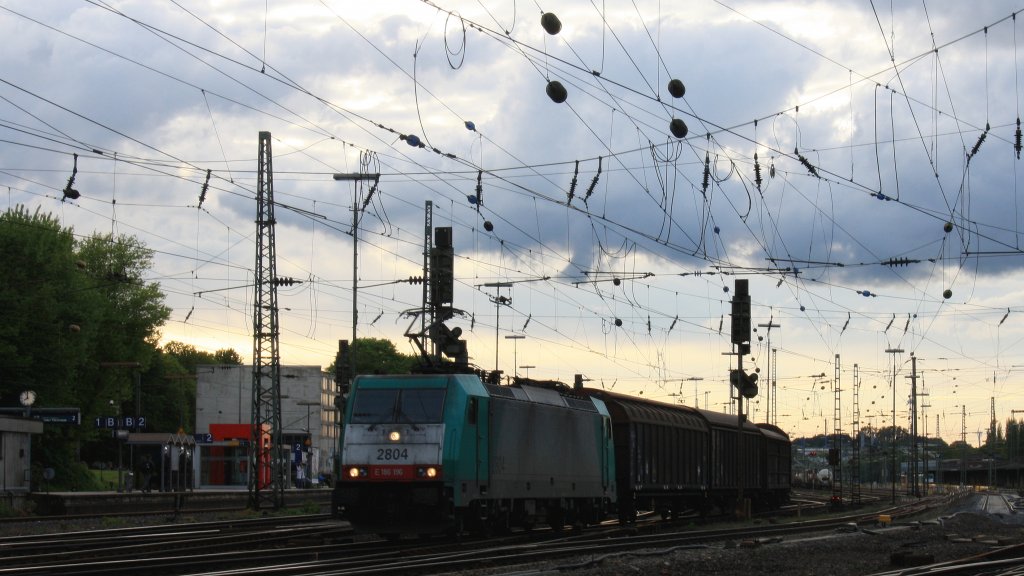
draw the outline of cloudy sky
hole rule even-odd
[[[771,419],[795,436],[832,431],[836,385],[841,386],[842,428],[850,430],[856,386],[862,425],[889,426],[894,398],[897,424],[908,428],[912,354],[917,358],[922,430],[956,441],[964,425],[971,445],[989,425],[993,397],[999,424],[1024,405],[1024,237],[1024,167],[1019,159],[1024,33],[1014,17],[1024,2],[894,2],[648,1],[620,2],[400,1],[0,1],[0,172],[7,208],[22,205],[54,214],[83,237],[97,232],[136,236],[155,252],[151,281],[160,283],[174,312],[162,336],[211,350],[230,347],[251,358],[259,133],[270,132],[278,275],[302,281],[280,289],[283,364],[329,365],[340,339],[353,336],[353,205],[358,216],[358,336],[392,339],[401,351],[412,352],[403,335],[423,289],[404,280],[422,274],[426,202],[432,202],[432,225],[452,227],[456,254],[456,307],[474,364],[566,382],[581,373],[595,386],[728,412],[730,302],[736,279],[749,280],[756,331],[744,368],[761,370],[761,393],[752,405],[755,420]],[[332,179],[334,173],[380,173],[379,185]],[[545,11],[557,16],[562,30],[550,35],[540,23]],[[567,98],[558,104],[546,93],[550,82],[560,82]],[[63,192],[75,167],[76,200]],[[686,87],[681,99],[668,90],[671,79]],[[778,384],[768,397],[769,361]]]

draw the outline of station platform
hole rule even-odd
[[[123,514],[172,513],[244,509],[248,502],[248,490],[227,490],[203,489],[191,491],[163,492],[154,491],[150,492],[135,491],[129,492],[36,492],[28,495],[27,499],[34,504],[34,514],[38,516],[63,516]],[[330,505],[331,489],[326,487],[309,489],[289,489],[284,492],[285,507],[297,507],[311,504],[322,505],[325,509]]]

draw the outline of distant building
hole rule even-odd
[[[196,449],[198,456],[193,460],[197,487],[247,487],[248,444],[252,417],[252,365],[202,365],[197,367],[196,410]],[[282,366],[280,384],[282,437],[289,463],[289,479],[287,487],[304,487],[318,484],[320,476],[331,473],[336,456],[338,435],[338,414],[335,407],[335,384],[331,375],[317,366]]]

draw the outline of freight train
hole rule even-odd
[[[332,496],[332,510],[358,530],[386,535],[474,532],[484,534],[545,524],[557,529],[596,523],[611,517],[625,524],[635,520],[639,511],[655,511],[668,518],[686,511],[735,510],[741,488],[744,500],[758,508],[776,507],[788,499],[791,479],[790,439],[780,428],[743,421],[740,435],[737,417],[584,387],[579,376],[573,387],[558,382],[517,379],[510,385],[500,385],[475,373],[426,373],[403,375],[367,375],[354,378],[345,404],[338,476]]]

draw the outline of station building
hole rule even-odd
[[[252,430],[252,365],[201,365],[196,368],[196,425],[194,453],[191,460],[195,488],[229,488],[248,489],[248,453]],[[317,366],[281,366],[280,371],[281,414],[282,438],[288,463],[288,479],[286,487],[304,488],[318,486],[329,478],[336,458],[339,433],[339,414],[335,406],[335,383],[332,376]]]
[[[26,495],[31,491],[31,457],[32,435],[43,433],[43,422],[21,417],[0,415],[0,465],[2,465],[2,477],[0,487],[1,503],[11,509],[18,509],[23,505]]]

